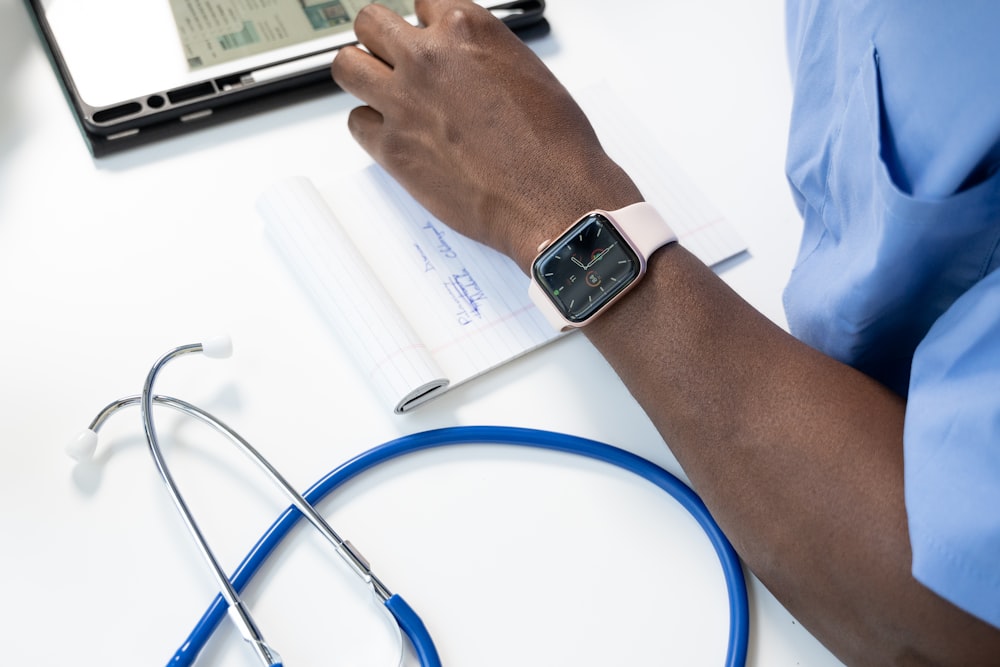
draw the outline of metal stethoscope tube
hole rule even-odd
[[[158,374],[167,363],[183,355],[200,352],[210,356],[228,356],[232,348],[227,339],[215,339],[210,343],[189,344],[172,349],[155,362],[147,375],[141,394],[118,399],[105,406],[92,421],[87,431],[78,438],[70,453],[77,458],[87,458],[96,447],[96,434],[108,419],[122,409],[139,404],[146,442],[159,474],[176,508],[215,580],[230,617],[261,663],[268,667],[279,667],[282,663],[280,656],[264,639],[252,615],[219,563],[172,476],[160,446],[153,416],[153,404],[169,407],[205,423],[237,445],[279,487],[295,508],[332,544],[336,551],[350,567],[371,589],[378,599],[395,618],[398,614],[392,608],[400,609],[399,613],[414,613],[372,572],[368,562],[349,541],[343,539],[326,521],[248,441],[219,419],[194,405],[180,399],[154,394],[153,390]],[[421,650],[436,655],[432,643]],[[412,638],[425,643],[429,641],[428,636]]]

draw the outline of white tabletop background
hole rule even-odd
[[[399,418],[378,401],[264,238],[253,200],[268,185],[287,176],[368,164],[344,126],[355,99],[339,93],[107,158],[91,159],[24,8],[18,0],[0,2],[0,437],[6,462],[0,467],[0,615],[5,663],[39,665],[165,665],[214,594],[213,584],[161,486],[142,439],[138,411],[130,409],[107,424],[94,466],[74,467],[63,447],[111,399],[138,392],[150,364],[168,348],[220,332],[232,334],[236,354],[223,362],[188,356],[167,369],[158,388],[213,410],[265,453],[303,489],[341,462],[385,440],[436,427],[487,424],[524,426],[585,436],[626,448],[682,474],[668,448],[611,369],[582,336],[570,336]],[[721,665],[725,650],[727,604],[720,569],[698,527],[668,498],[642,481],[604,466],[555,454],[478,446],[416,455],[361,478],[320,507],[338,531],[359,547],[388,586],[405,597],[428,623],[445,665]],[[790,95],[784,52],[782,3],[727,0],[639,1],[549,0],[551,34],[530,44],[573,91],[602,80],[613,83],[671,154],[749,241],[750,257],[726,270],[723,277],[770,318],[783,324],[780,297],[797,246],[799,223],[782,173]],[[313,535],[303,531],[287,544],[247,595],[265,635],[292,665],[393,665],[392,637],[364,591]],[[226,568],[232,568],[285,504],[240,456],[202,428],[164,414],[159,427],[174,471]],[[751,579],[752,638],[749,664],[763,667],[840,665],[756,580]],[[226,622],[198,664],[255,665],[253,657]],[[595,386],[607,408],[595,412],[591,400]]]

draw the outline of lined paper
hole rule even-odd
[[[347,347],[352,357],[358,360],[377,393],[400,411],[400,403],[417,396],[433,394],[446,388],[449,381],[427,349],[425,344],[401,315],[395,303],[372,268],[366,261],[311,181],[300,177],[276,184],[258,199],[258,210],[264,219],[266,234],[333,330],[338,340]]]

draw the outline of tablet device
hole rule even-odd
[[[352,29],[355,14],[371,0],[25,0],[89,147],[96,157],[336,89],[328,69],[337,49],[357,41]],[[544,0],[476,0],[517,31],[544,30]],[[375,0],[413,21],[413,0]]]

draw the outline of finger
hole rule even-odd
[[[377,108],[384,108],[388,101],[389,81],[392,74],[391,68],[379,59],[354,46],[341,48],[331,64],[331,73],[335,82],[344,90],[360,99],[367,104]]]
[[[408,31],[416,30],[403,17],[384,6],[376,4],[368,4],[355,16],[354,31],[358,41],[391,67],[397,61],[403,44],[410,38]]]
[[[352,110],[348,117],[348,128],[357,143],[378,161],[378,147],[384,120],[382,115],[372,107],[362,106]]]

